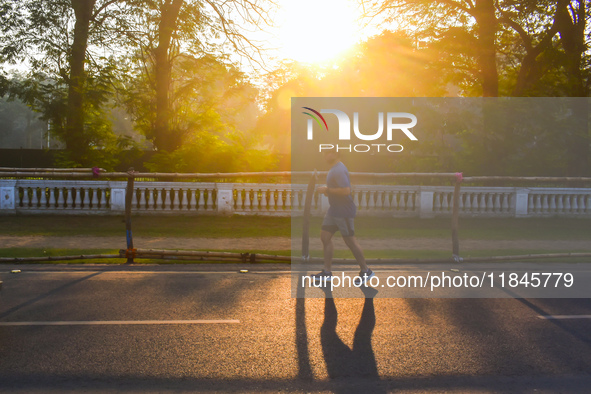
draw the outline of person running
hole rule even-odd
[[[318,192],[327,196],[329,203],[329,208],[322,222],[321,239],[323,245],[324,267],[323,271],[313,276],[313,280],[328,281],[332,280],[332,263],[334,247],[332,240],[335,233],[339,230],[344,241],[353,254],[361,269],[359,276],[364,284],[376,274],[367,266],[363,252],[355,237],[354,224],[357,209],[351,195],[351,185],[348,170],[341,160],[338,151],[324,151],[324,158],[331,167],[327,175],[326,186],[317,187]]]

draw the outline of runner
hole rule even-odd
[[[334,246],[332,240],[334,234],[339,230],[344,241],[353,254],[361,269],[359,276],[364,284],[375,275],[373,271],[367,267],[363,252],[355,237],[354,226],[354,220],[357,209],[351,195],[351,187],[348,170],[341,161],[339,152],[332,151],[324,151],[324,158],[331,167],[327,175],[326,186],[317,187],[318,192],[327,196],[329,201],[329,208],[322,223],[321,240],[323,245],[324,261],[324,270],[313,276],[313,280],[327,281],[332,279],[332,262]]]

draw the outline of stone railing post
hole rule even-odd
[[[419,218],[430,218],[434,217],[433,203],[434,193],[433,191],[426,191],[420,190],[419,206],[420,210],[419,211]]]
[[[234,211],[233,191],[234,185],[233,183],[216,183],[217,197],[216,205],[217,207],[217,212],[221,214],[231,215]]]
[[[528,214],[528,199],[529,189],[516,189],[515,208],[515,217],[526,217]]]
[[[16,180],[0,180],[0,214],[5,215],[16,215]]]
[[[109,186],[111,191],[110,198],[110,211],[118,213],[124,213],[125,209],[126,182],[116,181],[110,181]]]

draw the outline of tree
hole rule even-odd
[[[498,76],[495,43],[495,37],[498,27],[498,21],[495,15],[495,5],[494,0],[419,0],[415,1],[395,0],[388,0],[383,2],[371,1],[362,1],[367,7],[367,15],[382,15],[389,22],[395,19],[402,27],[414,32],[418,41],[428,40],[430,42],[440,40],[444,42],[451,38],[450,44],[454,46],[463,45],[470,51],[469,56],[475,60],[475,69],[468,68],[479,80],[481,94],[485,97],[493,97],[498,96]],[[457,59],[464,64],[466,59]]]
[[[181,132],[173,127],[172,105],[174,84],[173,77],[175,67],[187,56],[198,59],[210,55],[218,56],[231,51],[253,61],[260,61],[261,45],[245,35],[246,27],[251,26],[257,28],[270,22],[268,15],[268,7],[273,5],[272,0],[233,0],[224,2],[188,0],[130,0],[129,5],[135,12],[136,25],[131,36],[140,50],[137,59],[141,62],[145,80],[149,82],[154,94],[154,112],[155,116],[151,136],[156,149],[171,152],[180,147],[182,140]],[[235,17],[241,23],[235,22]]]
[[[567,0],[559,0],[557,6],[555,21],[556,27],[560,36],[560,44],[564,51],[564,57],[565,69],[567,73],[567,95],[571,97],[587,97],[589,94],[589,82],[588,78],[589,70],[584,70],[585,64],[584,54],[588,48],[587,39],[587,2],[582,0],[569,1]]]
[[[20,95],[34,108],[42,111],[47,120],[53,119],[51,125],[67,146],[67,155],[64,159],[72,165],[88,165],[97,156],[90,152],[113,139],[109,132],[102,112],[110,97],[116,69],[114,58],[104,54],[109,50],[109,44],[118,42],[113,27],[125,25],[125,19],[121,17],[121,0],[63,0],[31,1],[0,0],[3,21],[8,21],[0,37],[1,49],[0,60],[13,63],[24,62],[30,69],[28,79],[20,86],[13,86],[13,92]],[[99,132],[92,130],[94,126],[105,130]]]
[[[324,67],[307,66],[296,62],[285,62],[277,70],[268,74],[266,83],[268,87],[265,102],[265,113],[259,120],[256,131],[261,135],[279,151],[286,154],[290,151],[290,99],[297,96],[304,97],[428,97],[446,95],[446,87],[440,76],[440,70],[432,68],[433,54],[430,50],[420,48],[410,36],[402,32],[387,31],[370,38],[354,47],[341,59]]]
[[[387,22],[397,20],[419,40],[423,40],[430,49],[442,55],[431,57],[442,59],[434,65],[441,70],[441,76],[463,88],[463,95],[476,96],[555,96],[588,97],[590,85],[589,78],[588,45],[590,38],[588,24],[588,2],[580,0],[388,0],[383,2],[365,1],[371,14],[385,16]],[[591,152],[587,104],[583,102],[570,107],[571,117],[578,120],[560,134],[567,153],[563,158],[566,163],[566,174],[574,176],[588,174]],[[489,147],[489,153],[494,156],[493,144],[488,144],[494,134],[486,128],[495,120],[490,118],[481,129],[480,142]]]
[[[536,86],[546,74],[562,68],[562,75],[570,87],[561,95],[586,96],[581,77],[582,56],[586,48],[586,2],[577,0],[418,0],[388,0],[383,2],[363,1],[368,7],[368,15],[383,15],[387,22],[395,20],[429,46],[439,49],[445,57],[446,64],[439,63],[449,74],[458,76],[458,66],[464,75],[463,80],[470,81],[466,75],[471,74],[475,83],[466,83],[467,93],[489,97],[504,95],[518,96],[535,94],[548,95],[548,86],[541,88]],[[561,85],[561,78],[553,73],[554,93],[558,92],[557,85]]]
[[[65,79],[68,83],[68,94],[66,120],[66,124],[64,132],[64,138],[68,148],[73,149],[85,146],[88,142],[85,136],[84,130],[85,110],[84,106],[85,72],[85,63],[89,37],[90,24],[95,15],[94,15],[96,0],[71,0],[71,6],[74,12],[75,19],[72,44],[69,50],[69,76]],[[75,155],[73,160],[77,161],[77,157]]]
[[[245,75],[234,66],[223,61],[224,59],[209,55],[198,58],[186,54],[177,56],[174,67],[170,71],[170,85],[167,90],[169,115],[167,121],[169,143],[173,150],[159,150],[163,152],[172,152],[195,139],[197,134],[209,134],[221,136],[234,132],[238,125],[248,129],[248,124],[241,121],[240,116],[250,112],[250,117],[255,117],[258,111],[253,112],[254,102],[258,92],[246,79]],[[125,85],[125,101],[128,112],[132,115],[137,129],[153,141],[155,136],[157,117],[156,111],[157,103],[154,97],[154,81],[150,74],[146,74],[142,71],[151,66],[144,64],[145,59],[136,59],[135,66],[131,68],[130,78]]]

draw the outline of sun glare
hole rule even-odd
[[[320,63],[336,57],[354,44],[357,40],[357,16],[351,0],[283,0],[280,25],[280,37],[282,44],[281,55],[286,58],[308,63]]]

